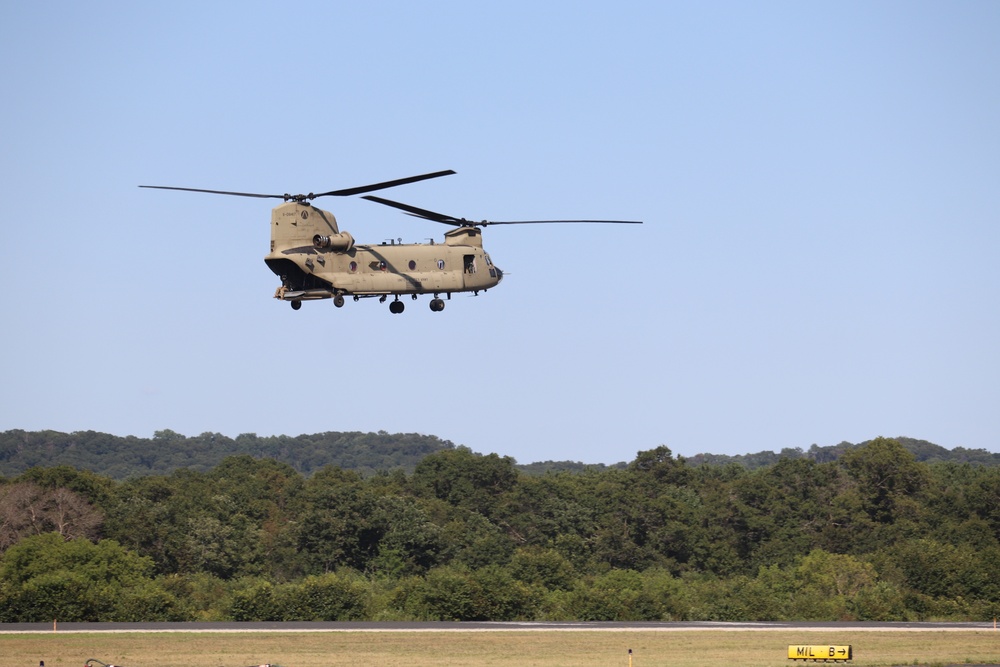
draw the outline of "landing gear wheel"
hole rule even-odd
[[[300,309],[302,306],[302,302],[297,300],[295,301],[291,301],[290,304],[292,309],[296,311]]]
[[[430,301],[430,308],[432,312],[438,312],[443,311],[445,306],[445,302],[439,298],[435,298]]]
[[[390,303],[389,309],[392,314],[399,314],[404,311],[405,305],[402,301],[395,300]]]
[[[333,302],[336,307],[339,308],[343,307],[345,302],[343,295],[338,294],[333,297]]]

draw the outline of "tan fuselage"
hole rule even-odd
[[[341,232],[333,214],[305,203],[287,202],[273,209],[271,225],[271,249],[264,261],[283,282],[275,296],[286,300],[327,298],[339,295],[358,295],[447,294],[459,292],[487,290],[500,282],[503,273],[493,265],[482,245],[481,230],[475,227],[460,227],[447,232],[443,243],[404,244],[391,242],[378,245],[355,244],[350,233]]]

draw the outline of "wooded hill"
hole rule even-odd
[[[311,435],[259,437],[255,434],[242,434],[234,439],[215,433],[206,433],[193,437],[187,437],[170,430],[157,431],[152,438],[122,437],[91,431],[64,433],[53,431],[31,432],[13,430],[0,433],[0,475],[17,475],[33,467],[70,466],[120,480],[139,476],[168,474],[182,468],[205,473],[220,464],[227,456],[247,455],[257,458],[269,458],[286,464],[306,476],[326,466],[333,466],[367,475],[397,469],[412,472],[418,462],[429,453],[455,448],[453,443],[426,435],[347,432],[330,432]]]
[[[70,466],[120,480],[140,476],[169,474],[181,468],[206,473],[228,456],[239,455],[274,459],[307,476],[328,465],[368,475],[381,471],[401,470],[411,474],[419,461],[428,454],[456,448],[452,442],[427,435],[347,432],[329,432],[310,435],[261,437],[254,434],[242,434],[234,439],[213,432],[189,438],[169,430],[157,431],[153,438],[123,437],[90,431],[67,433],[52,431],[31,432],[13,430],[0,433],[0,475],[18,475],[33,467]],[[784,458],[830,462],[858,445],[844,442],[834,446],[787,449],[734,456],[701,453],[685,460],[691,466],[739,464],[749,469],[772,465]],[[898,441],[921,462],[950,462],[1000,465],[1000,454],[958,447],[952,450],[921,440],[899,436]],[[521,462],[517,469],[528,474],[594,471],[626,467],[626,462],[611,465],[582,463],[570,461]]]
[[[35,468],[0,483],[0,621],[309,620],[990,620],[1000,612],[1000,466],[919,460],[896,440],[878,438],[823,462],[801,455],[752,469],[737,463],[693,466],[663,447],[641,452],[624,467],[529,475],[518,470],[512,459],[449,446],[424,455],[412,470],[363,474],[328,465],[307,475],[274,459],[235,455],[204,471],[187,469],[120,480],[67,466]]]

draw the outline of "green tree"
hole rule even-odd
[[[978,601],[992,608],[1000,604],[1000,579],[996,576],[1000,565],[1000,548],[978,549],[969,545],[944,544],[928,539],[915,539],[897,544],[891,549],[892,561],[903,573],[907,585],[925,598],[922,611],[931,612],[945,600]],[[974,613],[974,607],[967,607],[965,611]]]
[[[429,620],[454,621],[503,621],[532,619],[539,603],[540,592],[512,578],[505,569],[495,566],[488,566],[475,571],[462,567],[449,566],[432,570],[420,581],[407,604],[417,616]]]
[[[565,537],[589,536],[595,532],[599,504],[594,491],[601,473],[589,470],[579,473],[550,473],[540,476],[521,476],[515,486],[502,496],[502,503],[498,509],[499,518],[519,545],[546,546]]]
[[[590,621],[661,620],[664,615],[664,605],[666,598],[652,596],[647,588],[642,574],[634,570],[616,569],[603,574],[585,578],[578,581],[573,590],[567,595],[564,610],[574,619]]]
[[[571,588],[577,575],[575,568],[568,559],[555,549],[538,547],[519,548],[511,558],[509,569],[514,578],[524,583],[543,587],[549,590],[567,590]]]
[[[265,621],[278,621],[283,620],[284,612],[275,592],[275,586],[269,581],[255,577],[247,577],[236,582],[233,590],[228,600],[227,616],[236,622]]]
[[[0,558],[0,582],[3,588],[5,616],[8,621],[45,621],[56,619],[71,621],[102,621],[134,619],[134,614],[118,607],[118,600],[133,598],[136,589],[145,588],[148,594],[153,568],[152,561],[127,550],[112,540],[103,540],[96,544],[83,540],[65,540],[54,532],[22,539]],[[164,604],[170,606],[169,596],[164,596]]]
[[[792,564],[796,558],[825,543],[825,532],[833,523],[831,519],[832,502],[844,482],[842,470],[834,464],[819,464],[807,458],[783,458],[773,465],[757,469],[734,482],[736,523],[739,535],[738,549],[741,556],[754,569],[764,566]]]
[[[367,489],[359,475],[336,468],[324,468],[307,481],[303,492],[304,504],[298,534],[298,544],[309,573],[321,574],[346,566],[363,572],[377,553],[381,530],[376,523],[377,497]]]
[[[405,604],[418,618],[442,621],[489,620],[478,617],[476,602],[479,591],[466,570],[450,566],[432,569],[419,582]]]
[[[186,556],[187,570],[191,572],[205,572],[225,580],[240,575],[263,574],[263,532],[242,514],[234,514],[222,520],[213,516],[202,515],[189,518],[185,532],[184,549]]]
[[[197,569],[188,551],[188,529],[191,519],[204,513],[204,503],[211,493],[203,474],[185,470],[180,470],[168,476],[150,476],[130,480],[117,487],[106,507],[105,536],[118,541],[128,548],[153,558],[158,574],[192,573]]]
[[[481,514],[475,513],[466,513],[445,525],[442,534],[444,544],[449,545],[451,550],[451,561],[472,568],[479,568],[491,565],[504,565],[509,561],[514,549],[514,544],[502,528]]]
[[[796,587],[792,609],[794,616],[802,619],[834,621],[845,620],[857,620],[855,609],[855,598],[864,591],[871,589],[877,583],[877,573],[872,565],[847,554],[832,554],[817,548],[803,558],[795,569]]]
[[[922,491],[929,482],[927,468],[916,461],[913,455],[895,440],[879,437],[845,454],[840,461],[857,483],[864,509],[875,523],[892,523],[899,517],[901,509],[914,506],[910,498]]]
[[[275,589],[275,601],[280,612],[281,620],[290,621],[350,621],[364,619],[366,592],[364,584],[357,578],[335,573],[328,573],[321,575],[307,577],[300,582],[280,586]]]
[[[518,475],[511,457],[500,457],[495,454],[479,455],[464,447],[429,454],[417,464],[413,476],[413,486],[420,492],[445,501],[454,506],[492,517],[499,503],[500,497],[513,489],[518,481]]]
[[[662,445],[654,449],[638,452],[634,460],[628,467],[630,471],[637,474],[640,478],[647,477],[660,484],[684,484],[690,476],[682,458],[674,458],[669,447]]]
[[[425,572],[440,563],[445,546],[442,529],[432,521],[429,515],[415,499],[401,496],[383,496],[376,501],[376,512],[373,520],[381,536],[378,545],[378,552],[371,564],[371,569],[381,576],[397,577]]]

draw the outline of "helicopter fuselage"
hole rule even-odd
[[[568,223],[643,224],[639,221],[581,219],[496,221],[475,222],[367,194],[376,191],[454,174],[454,170],[444,170],[355,187],[308,194],[272,194],[143,184],[138,187],[258,198],[281,199],[284,203],[272,209],[270,250],[264,259],[267,265],[282,281],[274,297],[288,302],[297,311],[305,300],[331,299],[338,308],[345,304],[345,298],[377,297],[383,302],[392,296],[389,312],[402,313],[405,307],[399,296],[431,294],[430,309],[436,312],[445,309],[443,295],[450,300],[452,293],[485,291],[499,284],[504,275],[483,248],[482,229],[489,225],[510,225]],[[444,243],[403,244],[391,241],[376,245],[357,244],[350,233],[341,231],[333,214],[310,204],[317,197],[353,195],[400,210],[419,218],[455,227],[444,234]]]
[[[349,233],[341,232],[333,214],[304,202],[293,201],[279,205],[272,210],[270,251],[264,262],[282,281],[274,297],[291,302],[294,308],[307,300],[333,298],[336,305],[343,305],[344,297],[394,297],[397,304],[393,312],[402,312],[402,303],[397,300],[402,295],[433,294],[431,310],[442,310],[445,304],[438,295],[450,297],[451,293],[484,291],[497,285],[503,276],[483,248],[481,229],[473,226],[459,227],[446,232],[444,242],[404,244],[392,241],[376,245],[356,244]]]

